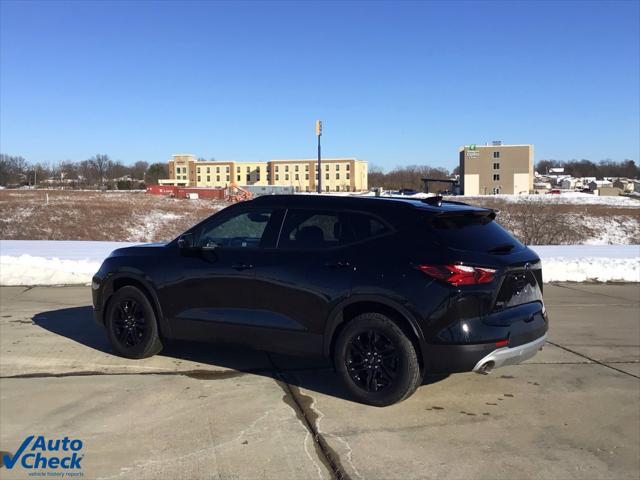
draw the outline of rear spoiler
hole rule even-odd
[[[440,212],[434,215],[433,218],[462,217],[488,217],[493,221],[496,217],[497,212],[492,209],[470,209],[466,210],[446,211]]]
[[[468,206],[470,204],[458,201],[447,200],[443,200],[443,197],[439,195],[436,196],[428,197],[421,200],[421,202],[433,206],[442,206],[442,203]]]

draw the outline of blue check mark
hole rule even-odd
[[[7,467],[8,469],[12,469],[15,464],[23,452],[34,437],[33,434],[25,439],[16,453],[11,458],[8,454],[3,456],[3,465]]]

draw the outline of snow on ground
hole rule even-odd
[[[62,241],[0,240],[0,285],[22,285],[26,286],[37,285],[51,285],[88,284],[104,259],[115,249],[135,245],[136,243],[88,241]]]
[[[588,193],[567,191],[560,194],[531,194],[509,195],[505,194],[495,195],[475,195],[445,196],[445,199],[466,202],[480,201],[488,199],[502,200],[508,202],[520,203],[533,202],[542,202],[550,204],[602,205],[606,205],[616,207],[635,207],[640,209],[640,198],[632,196],[600,196]],[[383,191],[381,196],[401,196],[408,199],[423,199],[434,195],[435,194],[418,193],[410,195],[400,195],[391,191]],[[342,196],[376,196],[372,190],[367,192],[323,192],[323,195]],[[315,192],[306,192],[307,195],[315,195]]]
[[[127,238],[127,240],[132,241],[144,242],[146,240],[153,237],[156,231],[160,230],[161,227],[165,225],[181,218],[181,216],[175,213],[165,212],[159,210],[146,213],[140,213],[133,222],[133,226],[129,230],[130,234]]]
[[[606,205],[616,207],[635,207],[640,208],[640,200],[629,196],[600,196],[587,193],[577,192],[564,192],[560,194],[534,194],[512,195],[465,196],[452,197],[464,202],[492,198],[509,202],[521,203],[528,202],[543,202],[549,204],[566,204],[589,205]]]
[[[38,241],[0,240],[0,285],[19,285],[23,286],[46,285],[89,284],[93,275],[99,268],[101,263],[114,249],[134,245],[134,243],[116,242],[70,241]],[[570,281],[575,282],[593,281],[606,282],[640,282],[640,245],[564,245],[560,246],[534,246],[530,247],[542,258],[544,282]]]
[[[593,281],[604,282],[640,282],[640,245],[562,245],[558,246],[530,246],[542,260],[544,282],[564,281],[577,282]]]

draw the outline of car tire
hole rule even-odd
[[[147,296],[138,288],[131,286],[126,286],[117,290],[109,301],[106,313],[106,320],[105,324],[109,341],[118,355],[133,359],[140,359],[150,357],[160,352],[163,347],[159,334],[155,312]]]
[[[415,346],[399,326],[387,316],[379,313],[364,313],[349,321],[339,333],[334,347],[334,364],[349,392],[360,402],[375,406],[387,406],[401,401],[413,394],[421,382],[422,376]]]

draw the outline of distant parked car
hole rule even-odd
[[[542,297],[542,273],[539,258],[495,222],[495,211],[432,197],[420,201],[397,198],[273,195],[235,204],[201,222],[171,242],[115,249],[93,278],[92,290],[95,319],[104,327],[114,351],[127,358],[144,358],[159,353],[167,339],[234,342],[269,351],[329,357],[352,396],[365,404],[387,406],[411,396],[427,373],[468,372],[489,373],[493,368],[518,363],[535,355],[545,342],[548,320]]]
[[[546,194],[560,194],[562,193],[560,189],[552,189],[548,191],[547,190]]]
[[[419,193],[421,193],[414,189],[404,188],[406,189],[400,189],[398,192],[399,195],[407,196],[410,195],[415,195]]]

